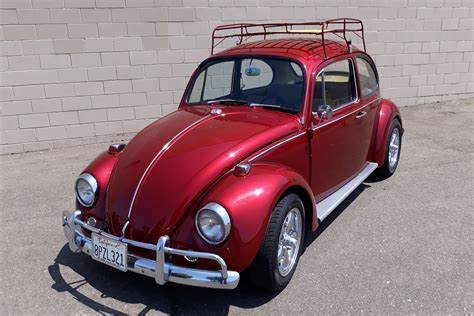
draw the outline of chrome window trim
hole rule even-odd
[[[355,71],[354,62],[351,56],[347,58],[341,59],[333,62],[327,65],[316,74],[314,83],[315,85],[317,77],[321,74],[321,73],[325,71],[326,67],[340,61],[349,60],[351,64],[352,68],[353,78],[353,82],[355,90],[355,95],[354,99],[349,102],[346,103],[341,105],[336,108],[333,108],[333,111],[339,111],[339,110],[344,108],[357,102],[359,98],[358,88],[357,83],[357,79]],[[311,101],[311,111],[313,115],[313,116],[317,116],[317,112],[313,111],[314,90],[314,85],[313,86],[313,98]]]
[[[199,235],[203,240],[212,245],[217,245],[222,243],[228,236],[230,232],[231,228],[231,221],[227,211],[223,206],[219,204],[214,202],[208,203],[197,212],[195,218],[195,223],[196,229]],[[215,242],[209,240],[201,231],[198,221],[200,213],[205,210],[209,210],[215,212],[222,220],[224,224],[224,237],[221,241]]]
[[[306,131],[305,131],[298,134],[288,138],[275,144],[253,157],[248,160],[248,162],[252,162],[257,159],[263,155],[284,144],[296,138],[305,134],[306,134]]]
[[[336,122],[353,114],[363,109],[374,102],[379,101],[377,100],[383,99],[380,97],[378,98],[373,100],[360,107],[353,111],[335,119],[327,122],[320,125],[319,124],[313,127],[312,130],[314,131],[331,124]]]
[[[76,196],[76,198],[81,205],[88,208],[92,206],[95,203],[97,195],[98,185],[97,181],[94,176],[88,173],[82,173],[78,178],[75,183],[75,188],[74,188]],[[77,184],[80,179],[82,179],[89,183],[94,193],[94,200],[89,204],[88,204],[81,200],[81,199],[77,191]]]
[[[211,116],[211,114],[209,114],[191,124],[182,130],[177,134],[169,141],[165,144],[162,148],[155,156],[149,164],[145,170],[138,183],[134,193],[133,195],[128,214],[128,221],[130,218],[131,214],[136,197],[139,189],[146,175],[151,167],[155,162],[164,152],[170,148],[176,139],[190,129]]]

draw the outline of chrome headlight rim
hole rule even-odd
[[[231,222],[229,214],[223,206],[219,204],[214,202],[208,203],[197,212],[195,218],[195,226],[197,231],[199,235],[203,240],[209,244],[214,245],[219,245],[223,243],[227,238],[230,232],[231,228]],[[199,218],[201,213],[206,210],[211,211],[218,215],[221,219],[224,226],[224,235],[222,239],[218,241],[214,241],[210,240],[206,236],[201,230],[199,223]]]
[[[86,207],[91,207],[96,201],[96,197],[98,189],[98,185],[97,181],[94,176],[88,173],[82,173],[78,178],[75,183],[75,188],[74,188],[76,196],[77,201],[83,206]],[[94,194],[94,197],[91,203],[85,203],[81,198],[77,190],[77,185],[80,180],[84,180],[85,181],[90,185],[92,190]]]

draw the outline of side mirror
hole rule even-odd
[[[333,115],[333,110],[331,106],[326,104],[322,104],[324,105],[320,105],[317,111],[317,113],[318,117],[322,120],[325,120],[331,118]]]

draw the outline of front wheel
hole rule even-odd
[[[250,268],[251,280],[257,286],[273,292],[282,290],[290,282],[295,270],[301,253],[304,233],[304,208],[303,203],[297,194],[288,194],[281,199],[272,212],[264,239],[257,255]]]
[[[399,120],[394,119],[391,124],[390,128],[386,142],[384,165],[378,169],[378,174],[383,177],[387,178],[393,175],[397,169],[400,156],[402,142],[401,141],[402,134],[401,131],[401,125]]]

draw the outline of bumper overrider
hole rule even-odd
[[[182,250],[168,247],[169,243],[169,236],[163,236],[159,238],[157,244],[150,244],[119,237],[109,234],[80,220],[81,212],[77,210],[71,213],[66,211],[63,212],[62,221],[65,235],[68,241],[69,247],[72,252],[77,253],[82,252],[92,257],[92,240],[83,234],[83,229],[126,244],[130,246],[156,251],[156,260],[152,260],[131,254],[127,254],[127,271],[131,271],[154,278],[156,282],[161,285],[170,282],[194,286],[211,288],[226,289],[233,289],[237,287],[240,277],[239,273],[234,271],[228,271],[225,261],[219,256],[211,253]],[[215,271],[195,269],[186,267],[178,266],[166,261],[166,254],[171,255],[184,256],[212,260],[218,263],[221,267],[221,271]]]

